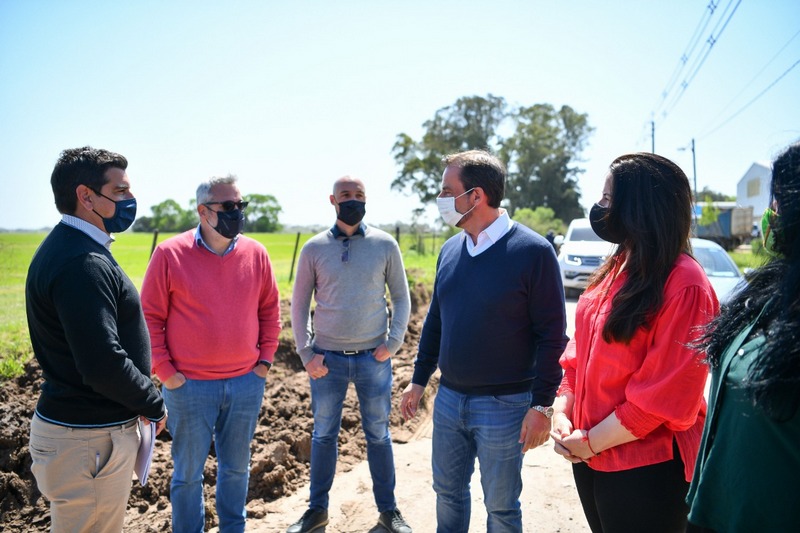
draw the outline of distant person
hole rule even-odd
[[[687,500],[690,506],[689,521],[704,531],[734,532],[759,531],[797,531],[800,524],[800,507],[798,503],[798,480],[800,476],[800,301],[800,144],[794,144],[777,157],[773,165],[771,188],[772,206],[764,212],[762,226],[765,251],[772,256],[770,262],[748,275],[748,284],[727,303],[722,313],[708,328],[704,343],[712,369],[709,409],[694,475]]]
[[[469,151],[447,156],[437,205],[444,222],[464,230],[445,242],[439,256],[433,296],[423,328],[413,378],[402,396],[401,411],[406,420],[414,416],[427,382],[438,366],[441,370],[441,380],[435,401],[433,417],[432,469],[439,532],[466,532],[470,530],[470,481],[477,457],[480,464],[488,531],[522,531],[521,494],[523,453],[546,442],[551,429],[552,403],[562,374],[557,360],[567,342],[564,293],[554,250],[542,236],[511,220],[500,204],[504,196],[505,168],[497,158],[483,151]]]
[[[560,361],[565,371],[553,417],[555,450],[571,462],[577,490],[588,524],[594,532],[682,532],[686,529],[688,509],[684,501],[692,474],[706,408],[703,392],[708,371],[697,351],[690,347],[699,329],[718,313],[718,301],[703,269],[691,255],[690,235],[692,206],[691,188],[683,171],[670,160],[648,152],[621,156],[611,163],[600,201],[592,207],[589,217],[593,231],[601,238],[617,245],[616,250],[593,275],[577,306],[575,333]]]
[[[47,236],[32,259],[26,282],[26,310],[32,348],[45,378],[31,424],[30,438],[31,468],[40,491],[50,502],[51,531],[122,532],[140,436],[136,425],[140,416],[157,423],[157,433],[163,429],[167,416],[162,397],[150,378],[151,360],[150,345],[138,291],[111,254],[112,234],[127,230],[136,216],[136,203],[126,171],[128,163],[123,155],[87,146],[62,151],[50,178],[57,209],[62,215],[61,221]]]
[[[204,466],[213,440],[217,460],[216,507],[221,532],[243,531],[245,526],[245,505],[248,490],[250,447],[263,399],[266,378],[277,348],[280,329],[279,296],[270,259],[263,245],[242,234],[246,206],[234,176],[212,178],[200,184],[196,191],[197,209],[200,220],[198,227],[164,241],[154,252],[143,281],[142,300],[153,347],[154,369],[163,384],[163,394],[170,413],[168,428],[172,438],[173,473],[170,489],[173,532],[203,532],[205,524],[203,485]]]
[[[557,246],[555,242],[555,235],[554,231],[551,229],[546,232],[545,238],[551,245],[556,253],[557,255],[558,251],[558,250]]]
[[[346,175],[334,183],[330,201],[338,217],[332,228],[311,238],[301,250],[292,298],[292,325],[298,353],[309,375],[314,426],[312,436],[309,508],[297,522],[287,529],[288,533],[305,533],[324,527],[328,522],[329,494],[335,475],[343,403],[349,384],[353,383],[358,396],[363,428],[367,443],[367,456],[373,483],[373,494],[379,513],[379,523],[392,533],[408,533],[412,531],[397,508],[395,497],[395,470],[389,426],[392,386],[392,357],[402,345],[410,313],[410,298],[404,266],[398,244],[389,234],[362,223],[367,198],[363,181]],[[390,319],[385,296],[388,287],[393,310]],[[316,303],[312,325],[310,307],[312,295]]]

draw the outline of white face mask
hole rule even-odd
[[[440,215],[445,222],[446,223],[452,226],[457,226],[464,216],[471,212],[474,206],[464,213],[457,212],[455,205],[455,200],[465,195],[474,190],[473,188],[456,197],[439,197],[436,199],[437,205]]]

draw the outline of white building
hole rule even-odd
[[[753,224],[759,224],[764,210],[769,206],[770,198],[771,168],[769,164],[755,162],[740,180],[737,185],[737,204],[741,206],[749,206],[753,208]]]

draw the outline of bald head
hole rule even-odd
[[[365,194],[365,186],[361,180],[348,175],[349,176],[344,176],[335,181],[333,187],[333,195],[338,198],[338,193],[342,190],[346,189],[351,190],[360,190],[362,194]]]
[[[362,181],[356,178],[349,176],[344,176],[335,181],[333,188],[333,193],[330,197],[331,204],[335,205],[339,203],[351,200],[357,200],[362,202],[366,202],[366,198],[365,187]]]
[[[337,215],[337,225],[350,236],[354,230],[358,225],[363,217],[365,210],[364,206],[366,202],[365,186],[361,180],[348,176],[344,176],[335,182],[333,188],[333,194],[330,195],[330,202],[335,208]],[[340,204],[344,204],[343,208]]]

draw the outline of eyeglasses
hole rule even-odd
[[[209,202],[202,204],[206,206],[215,205],[222,205],[222,211],[225,212],[233,211],[234,209],[245,210],[250,203],[246,201],[238,201],[236,202],[228,200],[230,201],[216,202]]]
[[[343,240],[343,245],[344,249],[341,256],[341,260],[344,264],[345,263],[349,262],[350,240],[349,238]]]

